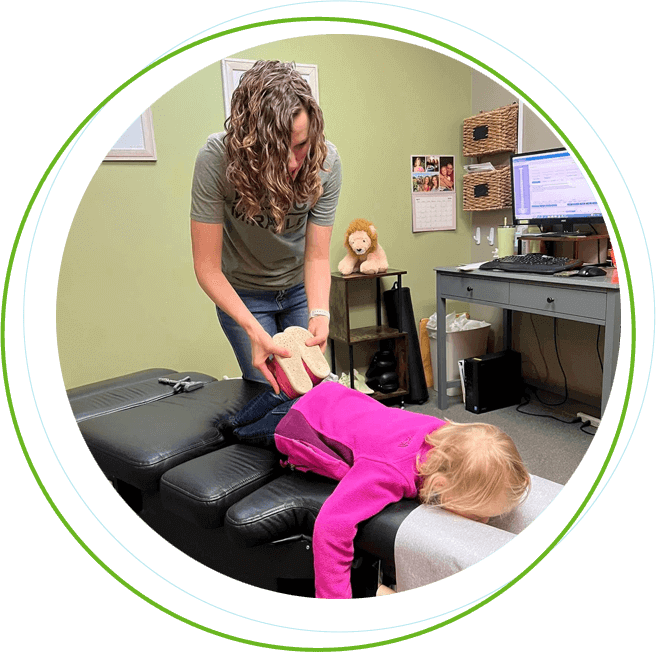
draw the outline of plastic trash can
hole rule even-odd
[[[484,322],[479,322],[480,326],[467,328],[466,330],[446,331],[446,381],[459,380],[460,376],[458,368],[458,360],[486,354],[488,337],[491,325]],[[430,319],[427,325],[429,340],[434,383],[434,389],[438,392],[437,355],[437,330],[434,324],[436,320]],[[452,396],[462,395],[461,386],[447,388],[447,395]],[[477,320],[468,320],[472,322]]]

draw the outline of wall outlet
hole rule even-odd
[[[584,423],[589,422],[590,425],[596,428],[598,428],[600,424],[600,419],[591,416],[587,414],[582,412],[578,412],[577,415]]]

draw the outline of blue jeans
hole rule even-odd
[[[235,290],[251,313],[262,326],[267,333],[272,336],[290,326],[308,327],[308,305],[303,283],[286,290]],[[217,313],[220,324],[232,347],[242,372],[243,378],[249,380],[268,384],[261,372],[252,366],[252,355],[251,342],[243,328],[217,306]]]
[[[275,448],[274,437],[275,430],[278,424],[298,399],[290,399],[282,392],[277,395],[271,390],[267,390],[252,399],[234,416],[229,418],[228,422],[234,428],[233,432],[236,438],[242,443],[254,446],[270,448]]]

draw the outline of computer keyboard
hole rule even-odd
[[[513,255],[491,260],[480,265],[480,270],[499,270],[511,272],[549,274],[553,274],[581,267],[583,261],[561,257],[555,257],[537,253],[531,253],[522,255]]]

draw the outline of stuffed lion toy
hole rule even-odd
[[[350,223],[345,236],[345,246],[348,252],[338,265],[338,270],[345,276],[359,271],[364,274],[374,274],[387,271],[388,265],[386,254],[378,242],[377,232],[373,224],[365,219],[360,218],[354,220]]]

